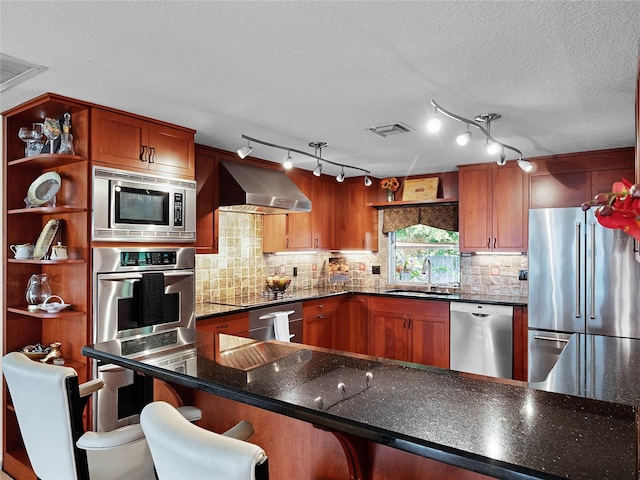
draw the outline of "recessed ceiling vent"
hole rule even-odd
[[[412,132],[415,130],[410,127],[402,123],[393,123],[389,124],[371,127],[365,129],[371,133],[372,133],[384,138],[388,136],[393,136]]]
[[[46,67],[30,63],[15,57],[0,53],[0,92],[4,91],[34,76],[42,71],[46,70]]]

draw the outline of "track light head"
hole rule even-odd
[[[427,128],[429,132],[434,133],[438,132],[440,129],[442,124],[441,120],[437,117],[433,117],[427,124]]]
[[[317,165],[313,171],[313,175],[320,177],[322,173],[322,165],[318,159],[317,164]]]
[[[343,168],[340,173],[336,176],[336,180],[340,183],[344,182],[345,176],[344,168]]]
[[[524,160],[520,157],[517,161],[518,166],[526,173],[530,173],[533,169],[533,164],[532,164],[528,161]]]
[[[242,159],[243,159],[248,156],[251,152],[252,151],[252,147],[250,146],[250,142],[249,140],[247,146],[245,146],[237,150],[238,156]]]
[[[367,188],[368,187],[372,185],[372,180],[367,176],[369,175],[365,175],[364,180],[364,184]]]
[[[493,155],[497,154],[500,150],[500,145],[497,143],[488,139],[487,140],[485,147],[488,154]]]
[[[469,130],[469,126],[467,123],[467,131],[459,135],[456,139],[458,145],[463,146],[467,145],[469,142],[471,138],[471,133]]]
[[[504,166],[506,163],[506,156],[504,152],[503,151],[500,155],[500,156],[497,161],[497,164],[500,166]]]
[[[290,153],[288,151],[286,160],[283,163],[283,167],[286,169],[291,169],[293,165],[292,160]]]

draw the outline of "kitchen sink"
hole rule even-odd
[[[419,296],[445,296],[452,295],[452,292],[447,291],[435,290],[424,290],[402,289],[391,289],[386,291],[383,293],[392,294],[404,295]]]

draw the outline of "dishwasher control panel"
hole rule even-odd
[[[450,312],[457,312],[492,315],[504,315],[513,316],[513,307],[506,305],[480,304],[460,302],[450,302]]]

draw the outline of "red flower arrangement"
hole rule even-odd
[[[615,182],[612,188],[612,192],[600,193],[594,197],[594,200],[582,204],[582,209],[586,211],[592,206],[597,206],[595,214],[598,221],[601,225],[607,228],[620,229],[640,241],[640,184],[634,184],[623,178],[621,182]]]

